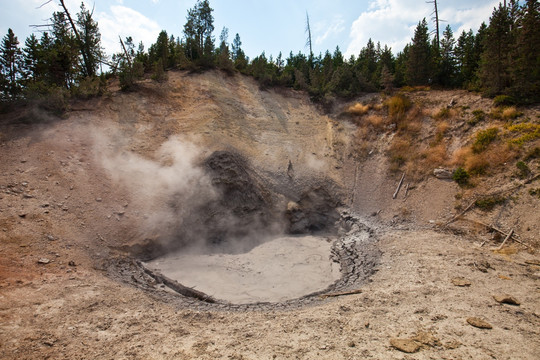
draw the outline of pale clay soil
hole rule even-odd
[[[391,198],[401,174],[390,174],[384,155],[385,138],[372,146],[378,150],[361,162],[350,156],[355,126],[332,115],[323,115],[304,94],[286,90],[260,91],[253,80],[237,75],[229,78],[216,72],[193,75],[171,72],[167,84],[144,83],[140,91],[126,94],[114,91],[107,97],[74,104],[67,118],[31,126],[10,123],[17,114],[4,115],[0,130],[0,359],[447,359],[537,359],[540,352],[540,267],[538,253],[512,241],[503,253],[491,250],[503,240],[464,220],[445,228],[440,227],[457,213],[455,193],[462,192],[455,183],[429,176],[414,185],[405,198],[403,189],[395,200]],[[133,245],[160,232],[154,217],[166,217],[160,202],[169,186],[179,186],[165,181],[176,172],[168,172],[170,159],[160,159],[159,146],[178,135],[198,157],[208,156],[213,150],[234,149],[247,157],[261,179],[278,185],[291,160],[297,182],[331,181],[343,191],[347,208],[373,230],[372,237],[381,253],[371,278],[358,287],[356,294],[317,299],[302,307],[245,311],[202,307],[169,300],[172,293],[158,286],[150,292],[114,273],[113,261],[126,258],[123,245]],[[513,228],[523,242],[537,248],[540,240],[539,200],[526,193],[535,183],[519,190],[513,203],[488,213],[472,210],[466,217],[494,224],[507,232]],[[459,105],[488,108],[491,101],[465,92],[432,92],[412,95],[434,109],[442,106],[455,96]],[[479,187],[464,192],[465,201],[476,192],[483,193],[506,186],[509,180],[503,174],[489,179]],[[390,340],[413,339],[419,350],[409,355],[391,346]],[[469,317],[479,317],[491,324],[493,329],[479,329],[466,323]],[[511,294],[521,305],[498,304],[493,295]],[[453,278],[464,277],[471,286],[454,286]],[[456,143],[469,141],[464,137],[447,140]],[[145,164],[134,170],[128,163]]]

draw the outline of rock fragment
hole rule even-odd
[[[41,258],[39,259],[38,260],[38,264],[49,264],[50,262],[51,261],[47,258]]]
[[[451,280],[451,281],[454,286],[465,287],[467,287],[471,285],[471,282],[467,279],[463,277],[456,277]]]
[[[435,168],[433,172],[434,176],[439,179],[452,179],[453,175],[453,172],[447,169],[441,168]]]
[[[420,348],[421,344],[414,340],[410,339],[402,339],[392,338],[394,339],[390,339],[390,345],[396,349],[403,352],[408,353],[413,353],[417,352]]]
[[[467,324],[468,322],[471,326],[483,329],[492,329],[492,325],[485,321],[485,320],[475,317],[470,317],[468,318],[467,319]]]
[[[514,297],[510,295],[505,294],[503,295],[494,295],[493,297],[498,303],[505,304],[520,306],[520,302]]]

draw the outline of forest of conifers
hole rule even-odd
[[[157,81],[164,81],[167,69],[183,69],[195,71],[217,68],[230,73],[239,72],[255,77],[263,87],[282,86],[308,91],[314,100],[326,102],[336,97],[349,98],[365,92],[390,91],[394,88],[408,86],[426,86],[444,88],[463,88],[480,92],[488,96],[505,95],[515,103],[526,104],[540,101],[540,6],[538,0],[526,0],[524,4],[511,0],[508,5],[494,8],[488,24],[482,23],[477,30],[464,31],[456,37],[449,24],[439,38],[431,35],[425,18],[419,22],[410,43],[395,56],[392,49],[370,39],[360,53],[347,59],[337,46],[333,52],[327,51],[323,54],[303,53],[274,56],[260,55],[250,60],[244,53],[239,34],[229,44],[227,28],[223,28],[218,40],[214,37],[213,12],[208,0],[199,0],[188,12],[182,38],[169,35],[163,30],[147,51],[142,43],[136,45],[132,36],[119,40],[119,52],[108,57],[101,48],[99,26],[83,3],[79,11],[73,18],[66,10],[53,13],[49,24],[39,29],[38,36],[32,34],[21,44],[11,29],[3,38],[0,47],[0,93],[2,103],[24,102],[31,99],[82,97],[97,96],[105,91],[108,78],[118,77],[122,88],[128,90],[136,87],[139,80],[150,76]]]

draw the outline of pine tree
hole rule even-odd
[[[54,12],[52,20],[52,34],[53,44],[48,55],[52,57],[49,70],[55,84],[62,87],[69,88],[74,84],[75,79],[79,73],[79,51],[76,39],[71,29],[63,12]]]
[[[212,14],[213,9],[211,8],[208,0],[198,0],[194,7],[188,11],[187,21],[184,27],[184,32],[186,43],[186,47],[187,57],[192,60],[200,60],[202,65],[208,65],[212,59],[214,48],[214,42],[212,34],[214,30],[214,18]]]
[[[432,69],[431,63],[432,59],[431,54],[431,48],[429,40],[428,26],[425,18],[420,22],[419,22],[415,31],[411,46],[410,46],[406,72],[406,82],[410,85],[416,86],[417,85],[427,85],[430,81],[430,77]]]
[[[455,40],[450,25],[447,25],[443,33],[443,37],[440,43],[440,61],[438,69],[439,70],[438,77],[438,81],[441,85],[446,86],[455,86],[456,65],[456,61],[454,52]]]
[[[516,42],[517,46],[517,60],[513,71],[514,83],[512,91],[515,96],[524,102],[529,102],[540,101],[540,3],[535,0],[527,0],[523,10],[523,15],[520,20],[521,26]]]
[[[483,44],[484,50],[481,57],[481,62],[479,76],[483,87],[487,94],[492,95],[503,93],[509,87],[511,79],[510,74],[510,64],[512,47],[511,22],[508,9],[499,4],[499,7],[494,9],[486,32],[485,39]]]
[[[40,53],[39,42],[35,34],[31,34],[25,41],[25,46],[23,50],[23,64],[24,74],[27,83],[30,82],[35,82],[41,75],[39,71]]]
[[[90,12],[85,8],[84,3],[81,3],[81,9],[77,16],[78,33],[80,37],[80,50],[83,55],[84,61],[81,67],[82,69],[82,75],[92,77],[96,75],[100,63],[104,57],[101,45],[101,35],[99,31],[97,22],[94,21]]]
[[[20,82],[22,74],[22,53],[19,47],[19,42],[11,28],[9,28],[0,45],[0,62],[2,66],[3,82],[2,87],[3,97],[7,99],[14,99],[19,96],[21,89]]]

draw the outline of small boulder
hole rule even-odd
[[[492,329],[492,325],[485,321],[485,320],[475,317],[470,317],[468,318],[467,319],[467,323],[468,323],[472,326],[483,329]]]
[[[406,353],[414,353],[418,351],[421,347],[420,343],[414,340],[410,339],[399,339],[395,338],[390,340],[390,345],[396,349]]]
[[[452,284],[456,286],[463,287],[467,287],[471,285],[471,282],[467,279],[463,277],[456,277],[451,280]]]
[[[514,297],[509,295],[504,294],[506,295],[494,295],[493,297],[498,303],[505,304],[520,306],[520,302]]]
[[[47,258],[42,258],[38,259],[38,264],[49,264],[51,261]]]
[[[436,178],[441,179],[452,179],[453,175],[453,172],[447,169],[441,168],[436,168],[435,170],[434,168],[433,174]]]

